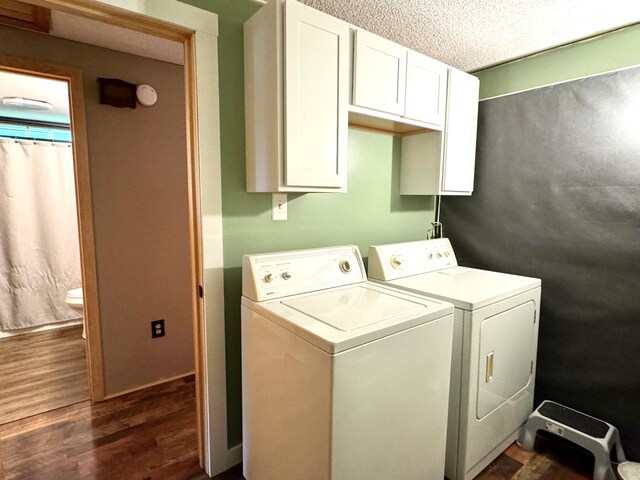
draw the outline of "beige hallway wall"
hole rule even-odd
[[[83,70],[93,203],[105,381],[105,393],[109,395],[193,371],[193,344],[189,260],[188,214],[183,67],[8,27],[0,27],[0,53],[76,67]],[[159,101],[154,107],[118,108],[99,104],[98,77],[117,78],[136,84],[148,83],[158,91]],[[167,332],[164,338],[151,339],[150,321],[164,318]]]

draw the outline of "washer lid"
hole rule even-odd
[[[362,287],[343,290],[332,290],[284,301],[283,304],[339,330],[344,331],[349,331],[396,317],[411,314],[419,315],[426,310],[426,305],[416,303],[384,293]]]
[[[427,298],[381,285],[366,282],[355,285],[333,288],[317,292],[296,295],[280,299],[258,302],[242,296],[242,305],[261,315],[265,319],[257,321],[270,321],[284,328],[328,353],[335,354],[412,328],[422,324],[440,319],[453,313],[453,306],[448,303]]]
[[[464,267],[454,267],[438,271],[407,277],[387,282],[387,284],[404,288],[414,292],[423,294],[452,302],[456,307],[468,310],[477,309],[542,285],[540,279]]]

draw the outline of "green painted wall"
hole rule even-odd
[[[600,73],[640,64],[640,23],[632,26],[586,40],[550,50],[509,63],[474,73],[480,80],[480,98],[483,99],[558,82]]]
[[[225,310],[227,361],[229,446],[241,442],[240,336],[241,259],[243,254],[249,253],[356,243],[366,255],[368,244],[415,240],[422,238],[433,217],[433,197],[402,197],[398,194],[400,142],[392,137],[358,130],[349,130],[349,185],[347,194],[289,194],[289,221],[273,222],[270,218],[271,194],[246,193],[245,188],[245,171],[242,24],[260,7],[248,0],[180,0],[186,3],[217,13],[219,17],[219,51],[224,261],[225,265]],[[476,73],[481,82],[480,97],[485,98],[624,67],[640,63],[640,24],[619,31],[552,50],[530,57]]]
[[[225,273],[224,279],[227,362],[229,446],[241,442],[240,331],[241,262],[243,254],[356,243],[365,255],[370,244],[417,240],[425,237],[426,230],[433,218],[433,197],[399,195],[400,140],[390,136],[352,129],[349,135],[349,173],[348,194],[313,193],[309,194],[289,194],[288,221],[278,222],[271,221],[271,195],[245,192],[245,175],[242,24],[260,7],[246,0],[181,0],[187,3],[217,13],[219,17],[219,48],[223,230]]]

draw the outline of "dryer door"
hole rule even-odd
[[[505,311],[484,319],[480,328],[480,343],[478,376],[477,419],[481,419],[501,405],[527,386],[532,376],[532,364],[535,335],[534,323],[535,317],[535,304],[532,300]]]

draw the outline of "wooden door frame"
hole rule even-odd
[[[225,352],[223,278],[220,133],[218,86],[218,18],[216,14],[173,0],[136,1],[132,0],[20,0],[24,2],[61,11],[182,43],[184,47],[185,90],[189,211],[190,258],[194,331],[198,448],[200,463],[209,475],[213,476],[239,463],[242,456],[242,445],[228,447],[227,434],[226,359]],[[89,180],[87,169],[78,180],[88,188]],[[197,295],[203,285],[207,296]]]
[[[90,397],[92,402],[102,400],[104,395],[102,352],[99,317],[92,200],[89,182],[89,163],[83,88],[83,79],[81,70],[71,67],[0,54],[0,71],[15,73],[67,82],[70,111],[70,120],[73,137],[72,143],[75,187],[83,289],[84,316],[86,328],[87,366],[88,365]]]

